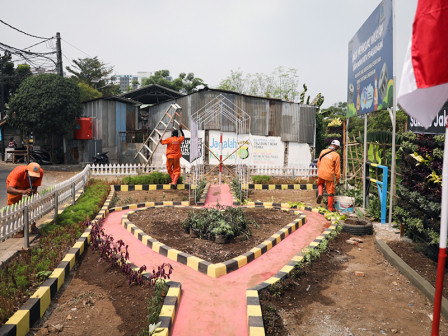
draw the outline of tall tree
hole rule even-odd
[[[80,82],[86,83],[93,88],[99,91],[106,96],[119,93],[119,86],[110,83],[111,79],[111,75],[113,71],[113,66],[108,66],[102,62],[95,56],[94,58],[87,58],[75,60],[73,62],[76,67],[72,68],[67,65],[66,70],[69,72]]]
[[[189,94],[197,91],[199,86],[207,86],[201,78],[196,78],[193,73],[180,73],[178,77],[174,79],[170,76],[170,70],[158,70],[154,74],[148,78],[143,78],[142,82],[142,86],[153,84],[157,84],[165,87],[182,93]]]
[[[300,94],[298,78],[299,78],[297,69],[286,69],[280,66],[278,67],[270,74],[257,73],[253,74],[244,74],[240,69],[236,70],[232,70],[229,76],[220,82],[218,89],[228,90],[245,94],[273,98],[278,98],[288,101],[299,102]]]
[[[28,77],[32,76],[32,74],[29,65],[24,64],[20,64],[14,69],[14,64],[11,60],[12,58],[10,52],[5,52],[3,56],[0,56],[0,90],[3,90],[3,103],[6,104],[8,103],[11,97],[17,90],[21,82]]]
[[[8,113],[8,119],[10,124],[26,133],[32,132],[35,135],[48,138],[50,142],[52,158],[54,147],[57,143],[61,143],[61,138],[66,134],[73,131],[75,123],[75,118],[80,116],[82,112],[79,87],[72,80],[61,77],[55,74],[44,74],[30,77],[23,81],[16,93],[10,101]]]

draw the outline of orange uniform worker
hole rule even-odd
[[[334,201],[335,185],[334,181],[336,177],[337,184],[339,184],[341,174],[340,163],[340,155],[336,151],[340,146],[340,142],[337,140],[333,140],[328,148],[321,151],[317,165],[318,171],[318,190],[317,203],[321,204],[323,196],[323,186],[325,182],[328,198],[328,210],[335,211],[334,206],[333,207]]]
[[[44,173],[39,164],[34,162],[33,162],[25,166],[26,165],[16,166],[8,176],[6,181],[7,189],[7,205],[12,205],[17,203],[21,200],[23,196],[29,196],[33,194],[37,193],[37,189],[41,184],[43,177]],[[32,233],[37,229],[34,222],[31,228]],[[16,237],[23,236],[23,231],[17,234]]]
[[[176,185],[179,177],[181,173],[180,158],[182,157],[180,144],[184,141],[184,134],[182,130],[182,125],[180,125],[179,130],[183,136],[179,137],[179,133],[177,129],[172,131],[172,136],[166,139],[161,141],[161,145],[167,145],[167,149],[166,154],[167,162],[166,162],[168,174],[170,175],[172,181],[170,184]]]

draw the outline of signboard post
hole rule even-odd
[[[393,127],[392,142],[392,157],[389,220],[391,223],[392,211],[392,204],[394,188],[395,160],[395,121],[396,105],[395,84],[394,39],[395,32],[394,23],[394,5],[393,0],[382,0],[351,40],[350,39],[348,49],[347,117],[364,115],[365,120],[364,125],[363,195],[363,207],[366,205],[366,178],[367,138],[367,113],[392,108],[391,119]]]

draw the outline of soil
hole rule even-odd
[[[82,262],[76,265],[74,274],[57,295],[39,323],[39,325],[32,328],[32,335],[44,335],[56,333],[60,335],[74,336],[95,335],[137,335],[146,325],[146,298],[153,296],[153,289],[146,286],[129,286],[127,278],[119,269],[112,268],[106,263],[98,261],[98,255],[89,248],[85,253]]]
[[[115,192],[118,199],[115,206],[122,206],[132,204],[148,202],[163,201],[189,201],[189,190],[176,190],[167,189],[165,190],[135,191],[129,192],[123,191]],[[190,196],[193,197],[193,191]]]
[[[271,202],[278,203],[301,202],[305,203],[306,206],[310,206],[315,208],[321,206],[325,206],[325,204],[316,204],[316,190],[292,190],[249,190],[248,198],[250,201]]]
[[[362,236],[363,242],[353,246],[345,241],[351,237],[348,233],[341,232],[337,238],[329,244],[329,249],[321,255],[320,259],[305,268],[295,277],[291,277],[272,289],[263,291],[261,297],[267,335],[391,335],[395,334],[412,335],[429,335],[432,324],[432,303],[388,262],[375,246],[373,236]],[[448,334],[448,324],[442,317],[440,326],[441,334]],[[354,272],[363,272],[363,276],[356,276]],[[418,259],[413,259],[419,264]],[[411,263],[411,268],[416,266]]]
[[[395,241],[393,242],[388,242],[388,246],[404,261],[409,265],[418,273],[424,278],[434,287],[436,283],[437,263],[430,259],[421,251],[423,246],[419,244],[407,241]],[[448,298],[448,277],[447,275],[448,271],[447,269],[444,277],[443,294],[444,297]]]
[[[182,252],[196,256],[204,260],[214,263],[223,262],[245,253],[265,240],[286,225],[298,218],[298,215],[288,212],[274,209],[254,208],[245,208],[244,212],[248,220],[254,220],[260,227],[251,226],[252,234],[248,239],[241,240],[238,238],[231,242],[226,244],[218,244],[212,241],[198,238],[194,238],[185,232],[181,225],[192,210],[188,208],[177,208],[165,207],[163,208],[155,208],[139,211],[134,214],[129,216],[130,221],[150,236],[169,246]],[[203,209],[196,209],[193,211],[200,211]]]

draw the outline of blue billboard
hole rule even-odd
[[[393,106],[393,11],[392,0],[383,0],[368,18],[349,43],[348,50],[348,60],[347,117],[365,114],[387,108]]]

